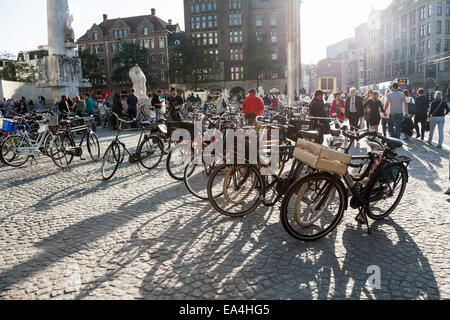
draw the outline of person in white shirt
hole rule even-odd
[[[220,95],[217,101],[216,106],[216,111],[218,115],[220,115],[225,112],[226,112],[226,100],[223,95],[224,94],[220,94]]]
[[[382,123],[382,129],[384,137],[387,137],[387,130],[389,126],[389,132],[392,137],[392,135],[391,126],[389,125],[390,111],[390,107],[389,105],[388,109],[385,109],[385,113],[381,113]],[[384,95],[381,99],[381,101],[384,108],[388,99],[387,97],[391,92],[392,91],[388,89],[386,92],[385,97]]]

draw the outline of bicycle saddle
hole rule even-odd
[[[304,139],[310,139],[319,140],[320,138],[320,133],[317,131],[306,131],[300,130],[299,132],[300,136]]]
[[[62,125],[66,125],[67,124],[68,125],[72,123],[72,121],[70,120],[64,120],[60,121],[61,126]]]

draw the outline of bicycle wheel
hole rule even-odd
[[[51,134],[47,134],[47,135],[42,145],[41,150],[42,154],[51,158],[50,149],[53,140],[53,136]]]
[[[184,181],[184,170],[187,164],[192,160],[193,154],[190,143],[179,143],[171,149],[167,157],[166,166],[168,172],[171,177],[175,180],[180,181]]]
[[[92,132],[88,134],[87,141],[87,145],[88,151],[91,157],[91,158],[94,162],[98,162],[100,157],[100,146],[99,141],[97,135],[93,132]]]
[[[377,176],[377,178],[370,182],[366,190],[365,198],[369,203],[368,217],[374,220],[382,220],[389,216],[396,208],[400,202],[405,192],[408,179],[408,173],[406,168],[401,164],[395,164],[390,167],[392,171],[392,176],[387,179],[380,175]]]
[[[68,153],[69,150],[76,147],[73,140],[66,132],[62,132],[57,134],[54,138],[50,148],[50,155],[55,165],[60,168],[63,169],[67,168],[71,163],[74,157],[74,155]]]
[[[120,146],[116,143],[113,142],[108,148],[104,155],[103,159],[102,168],[102,175],[104,180],[107,181],[111,179],[115,174],[117,170],[120,163],[120,159],[121,155]]]
[[[207,191],[209,200],[213,207],[220,213],[229,217],[242,217],[248,215],[258,208],[263,198],[264,192],[264,181],[258,170],[255,166],[243,165],[222,165],[215,170],[211,175],[208,181]]]
[[[299,180],[290,187],[283,201],[280,216],[282,224],[289,235],[298,240],[305,241],[314,241],[326,236],[334,230],[340,222],[343,216],[345,209],[345,191],[340,184],[336,183],[333,175],[325,173],[316,173],[303,178]]]
[[[143,167],[149,170],[156,168],[161,162],[164,155],[164,147],[162,141],[158,137],[154,136],[148,136],[142,142],[138,148],[137,154],[138,154],[140,158],[140,162]]]
[[[20,167],[26,164],[29,160],[30,156],[26,155],[21,155],[17,153],[18,149],[22,148],[26,148],[30,147],[29,143],[20,136],[8,136],[3,142],[1,146],[1,158],[2,162],[3,162],[9,166],[14,167]]]
[[[184,181],[187,188],[189,192],[197,198],[203,200],[208,200],[208,193],[207,191],[208,181],[214,167],[210,165],[205,165],[195,164],[200,162],[196,162],[194,159],[186,166],[184,174]],[[220,193],[216,196],[219,196],[223,193]],[[203,156],[199,156],[200,160]]]

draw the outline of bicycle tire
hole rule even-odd
[[[65,169],[70,166],[73,160],[74,156],[72,155],[68,155],[66,151],[67,147],[72,148],[76,147],[75,143],[72,136],[65,132],[61,132],[56,135],[50,148],[50,155],[55,165],[61,169]]]
[[[164,154],[164,147],[162,142],[158,137],[154,136],[147,136],[141,143],[139,147],[138,148],[137,154],[140,155],[140,164],[145,168],[148,170],[151,170],[157,167],[161,162],[163,158]],[[150,141],[152,146],[157,146],[155,147],[159,150],[159,154],[155,157],[153,158],[157,160],[154,164],[149,165],[148,163],[144,163],[144,160],[149,158],[142,159],[142,154],[143,150],[147,143],[150,143]],[[151,151],[146,151],[147,153],[149,152],[154,154],[153,150],[149,150]]]
[[[242,166],[228,165],[224,164],[214,170],[209,179],[207,188],[208,194],[208,199],[215,210],[221,214],[233,218],[238,218],[246,216],[255,211],[260,205],[264,196],[264,182],[257,167],[250,165],[240,165]],[[250,181],[250,190],[245,193],[237,202],[235,198],[230,203],[230,195],[225,193],[231,184],[227,185],[227,177],[234,174],[235,176],[238,169],[242,179],[235,186],[235,188],[238,184],[240,189],[246,182]],[[252,201],[253,203],[247,208],[232,212],[230,210],[249,198],[249,196],[253,191],[257,192],[256,198]],[[213,187],[215,180],[219,173],[223,173],[226,172],[223,184],[220,180],[217,185],[222,188],[223,192],[220,196],[217,196],[217,191],[213,193]],[[253,173],[255,175],[253,183],[251,179]],[[244,173],[240,169],[244,168]]]
[[[105,153],[103,157],[102,168],[102,176],[105,181],[107,181],[111,180],[117,171],[120,163],[120,159],[121,155],[120,146],[116,143],[113,142],[108,148]],[[106,174],[105,171],[105,165],[107,161],[111,161],[111,169],[112,169],[111,173]]]
[[[209,178],[212,172],[212,166],[208,165],[200,165],[194,164],[194,159],[186,166],[184,174],[184,182],[188,190],[192,195],[201,200],[208,200],[207,187]],[[195,174],[197,167],[199,171],[197,174],[203,175],[207,178],[204,184],[204,189],[198,190],[200,189],[193,186],[194,182],[189,178],[193,178],[197,175]]]
[[[386,200],[391,197],[387,197],[384,199],[377,200],[385,195],[385,191],[383,187],[384,180],[379,174],[377,178],[370,181],[367,187],[365,195],[365,199],[369,202],[369,207],[367,211],[367,214],[370,219],[377,221],[382,220],[388,217],[397,207],[401,201],[404,195],[406,188],[408,180],[408,172],[404,165],[400,164],[395,164],[391,166],[392,170],[398,170],[398,174],[401,175],[401,184],[400,191],[397,197],[392,205],[386,210],[381,210],[381,214],[376,214],[374,206],[380,202],[386,201]]]
[[[184,179],[184,171],[188,158],[190,157],[189,161],[192,160],[193,154],[192,150],[189,151],[190,155],[186,155],[186,151],[180,151],[178,150],[183,148],[183,144],[178,144],[172,148],[169,153],[167,157],[166,163],[166,167],[167,171],[171,178],[177,181],[183,181]],[[180,152],[180,156],[184,159],[181,163],[177,164],[176,162],[174,166],[171,166],[173,158],[174,158],[175,152]],[[188,146],[187,144],[184,149],[187,150]]]
[[[340,183],[335,182],[335,176],[327,173],[314,173],[295,182],[289,189],[283,201],[280,214],[280,219],[284,228],[289,235],[295,239],[306,242],[315,241],[324,237],[325,237],[336,229],[343,217],[346,205],[345,202],[345,190]],[[323,195],[319,195],[317,198],[322,205],[324,200],[328,204],[327,207],[329,207],[333,199],[335,194],[331,196],[332,192],[337,192],[339,199],[339,205],[336,214],[332,215],[332,220],[327,228],[321,231],[311,235],[308,235],[295,229],[292,225],[306,229],[310,229],[317,226],[313,225],[319,220],[305,222],[306,221],[297,221],[301,219],[298,215],[299,195],[303,200],[306,192],[310,190],[309,184],[310,184],[321,180],[325,182],[323,186],[321,187]],[[293,197],[295,197],[294,222],[290,223],[290,213],[289,206]],[[319,214],[319,219],[323,217],[325,213]],[[326,194],[327,189],[331,193]],[[323,207],[321,211],[325,210]],[[303,226],[300,222],[303,222]]]
[[[17,155],[13,150],[18,148],[16,139],[23,139],[19,136],[9,136],[2,142],[0,156],[3,163],[11,167],[17,168],[25,165],[29,160],[30,156]],[[30,147],[29,143],[25,140],[19,142],[21,147]],[[14,162],[21,157],[24,157],[24,161]],[[5,154],[5,147],[9,151]],[[6,156],[10,154],[11,152],[11,156]]]
[[[87,148],[91,158],[94,162],[98,162],[100,157],[100,151],[101,153],[99,141],[97,136],[94,132],[90,132],[87,136]]]

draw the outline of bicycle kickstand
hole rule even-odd
[[[366,223],[367,230],[369,235],[372,235],[371,228],[370,228],[367,215],[366,210],[368,210],[368,208],[363,208],[361,212],[365,225]]]

